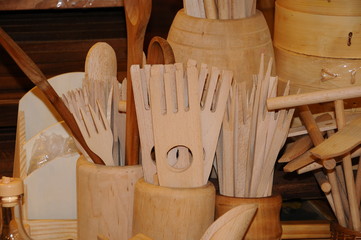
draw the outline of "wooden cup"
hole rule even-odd
[[[244,238],[246,240],[273,240],[280,239],[282,234],[282,228],[280,220],[280,212],[282,203],[282,199],[280,195],[273,195],[269,197],[255,198],[240,198],[217,195],[216,198],[216,204],[215,215],[216,219],[222,215],[229,210],[239,205],[243,204],[258,203],[258,209],[254,218]]]
[[[133,230],[133,235],[141,233],[153,239],[162,240],[199,240],[207,229],[214,221],[215,187],[210,183],[198,188],[170,188],[153,185],[145,182],[143,178],[135,184]]]
[[[77,166],[77,202],[78,224],[78,239],[82,240],[97,239],[97,236],[102,236],[107,239],[112,240],[128,240],[132,235],[133,204],[134,192],[134,186],[138,179],[144,176],[141,165],[107,167],[103,165],[99,165],[89,162],[82,156],[78,159]]]

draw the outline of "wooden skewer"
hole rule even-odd
[[[360,218],[359,208],[356,197],[356,192],[353,174],[351,158],[350,154],[347,154],[343,159],[342,163],[343,163],[344,172],[349,203],[353,229],[356,231],[360,231],[361,227]],[[336,122],[337,120],[338,130],[342,130],[345,126],[344,104],[343,100],[336,100],[335,102]]]
[[[308,106],[306,105],[302,105],[304,106],[299,106],[299,115],[307,129],[312,140],[315,146],[319,145],[324,140],[322,134],[318,128],[316,123]],[[335,171],[334,169],[332,170],[328,170],[327,173],[328,179],[331,185],[332,189],[332,195],[334,200],[335,210],[335,214],[338,220],[339,224],[345,227],[346,227],[346,220],[344,212],[342,208],[342,204],[339,189],[337,184],[337,180]]]
[[[229,19],[230,11],[229,11],[230,9],[228,3],[229,3],[228,0],[219,0],[217,1],[218,5],[218,18],[221,19]]]

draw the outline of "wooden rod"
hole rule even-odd
[[[349,204],[350,208],[350,213],[352,221],[352,226],[355,231],[360,231],[361,227],[360,218],[359,207],[357,201],[356,195],[356,191],[354,179],[352,167],[351,154],[346,154],[348,155],[344,156],[342,162],[344,171],[344,175],[346,183],[346,187],[347,191]],[[344,111],[344,104],[343,100],[337,100],[333,103],[335,104],[336,120],[339,131],[345,127],[346,123]]]
[[[267,106],[268,110],[274,110],[284,108],[289,108],[298,106],[305,105],[320,103],[329,102],[341,99],[349,99],[354,98],[361,97],[361,86],[352,86],[354,87],[349,87],[318,91],[307,93],[296,94],[294,95],[283,96],[272,98],[267,99]]]
[[[300,119],[301,119],[309,133],[310,136],[315,146],[316,146],[323,142],[324,140],[323,136],[321,132],[318,128],[315,120],[312,115],[311,111],[307,105],[298,106]],[[331,185],[333,198],[335,207],[335,214],[340,225],[346,227],[346,220],[342,205],[342,203],[338,186],[335,169],[331,169],[327,171],[328,179]]]

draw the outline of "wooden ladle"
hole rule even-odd
[[[103,160],[90,149],[86,143],[76,122],[72,114],[47,80],[45,76],[32,60],[30,58],[14,41],[1,27],[0,29],[0,43],[5,49],[21,69],[34,84],[41,90],[58,112],[70,129],[73,135],[88,154],[93,161],[98,164],[104,164]]]

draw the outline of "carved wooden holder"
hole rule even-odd
[[[78,159],[77,166],[77,190],[78,234],[78,239],[81,240],[95,239],[99,236],[103,236],[107,239],[112,240],[128,240],[132,235],[133,204],[134,198],[134,187],[137,180],[143,176],[142,166],[138,165],[119,167],[118,166],[110,167],[99,165],[89,162],[82,156]]]
[[[280,214],[282,199],[280,195],[274,195],[270,197],[254,198],[240,198],[217,195],[216,198],[216,219],[218,218],[229,210],[237,206],[244,204],[257,203],[258,205],[258,209],[254,218],[245,236],[245,240],[277,240],[281,238],[282,232],[282,228],[280,220]]]
[[[153,239],[162,240],[185,240],[199,240],[207,229],[214,221],[215,187],[210,183],[202,187],[194,188],[170,188],[153,185],[145,182],[144,179],[140,179],[135,185],[134,202],[133,235],[141,233]]]

